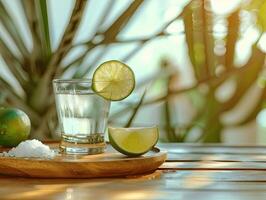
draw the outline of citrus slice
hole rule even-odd
[[[135,79],[134,74],[130,67],[129,67],[125,64],[119,61],[115,60],[111,60],[103,63],[97,68],[93,75],[92,82],[92,89],[98,94],[107,100],[116,101],[122,100],[131,94],[135,86]]]
[[[114,128],[110,127],[108,128],[109,140],[110,144],[118,151],[123,154],[130,156],[136,156],[141,155],[147,152],[157,143],[159,136],[159,132],[157,127],[134,128]]]

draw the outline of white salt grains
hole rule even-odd
[[[44,144],[38,140],[34,139],[32,140],[28,140],[21,142],[18,146],[13,148],[7,152],[4,152],[3,151],[2,156],[9,157],[27,157],[42,158],[46,158],[50,159],[54,157],[56,155],[55,151],[51,150],[50,147]]]

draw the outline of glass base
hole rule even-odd
[[[85,136],[81,137],[75,136],[63,135],[62,138],[60,145],[60,151],[61,153],[70,154],[81,154],[85,155],[86,154],[90,154],[90,155],[103,153],[105,150],[106,146],[105,142],[101,139],[96,141],[91,142],[91,136],[83,137]],[[95,137],[95,136],[96,135],[92,136]]]

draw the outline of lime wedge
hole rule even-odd
[[[130,67],[129,67],[125,64],[119,61],[115,60],[111,60],[103,63],[97,68],[93,75],[92,82],[92,89],[98,94],[107,100],[116,101],[122,100],[131,94],[135,86],[135,79],[134,74]]]
[[[123,154],[130,156],[136,156],[141,155],[147,152],[157,143],[159,136],[159,132],[157,127],[134,128],[115,128],[109,127],[108,130],[110,144],[118,151]]]

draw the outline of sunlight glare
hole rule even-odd
[[[231,13],[234,10],[241,4],[242,0],[210,0],[211,8],[214,13],[224,15]]]
[[[256,120],[258,125],[262,127],[265,127],[266,129],[266,109],[262,109],[264,110],[261,110],[257,116]]]
[[[128,192],[120,193],[114,196],[114,199],[117,200],[128,200],[145,199],[151,199],[155,197],[155,196],[158,197],[158,193],[157,193],[153,191],[152,192],[150,191],[130,191]]]

